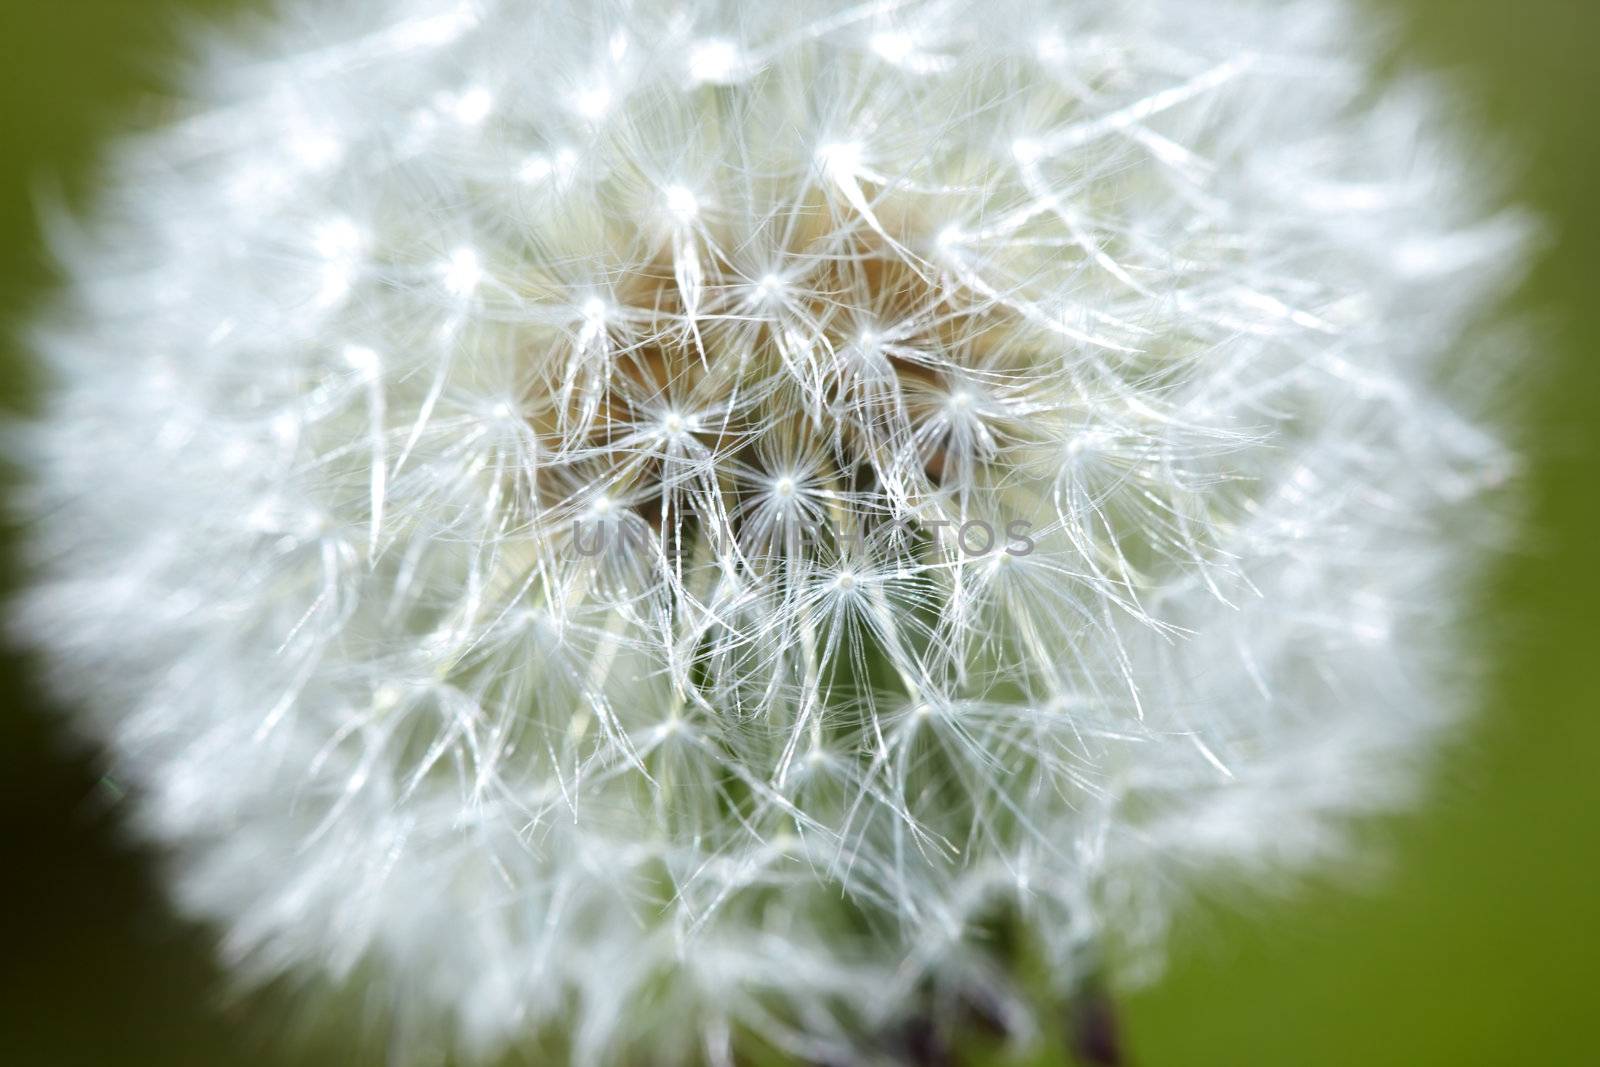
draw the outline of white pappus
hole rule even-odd
[[[1474,410],[1472,378],[1504,357],[1472,327],[1514,276],[1524,225],[1487,207],[1431,86],[1374,81],[1381,36],[1342,0],[548,0],[284,1],[261,26],[207,39],[181,115],[117,150],[96,215],[63,249],[67,293],[34,342],[50,382],[40,415],[13,431],[36,574],[12,625],[41,649],[130,794],[130,822],[171,851],[174,899],[219,930],[228,964],[246,977],[321,976],[376,990],[412,1054],[485,1056],[553,1032],[577,1063],[605,1062],[646,1046],[662,1059],[728,1062],[742,1033],[809,1061],[863,1062],[904,1012],[978,997],[1022,1040],[1036,1024],[993,931],[1021,929],[1064,995],[1100,965],[1105,948],[1152,963],[1185,884],[1214,875],[1261,887],[1342,852],[1349,818],[1403,802],[1416,760],[1458,709],[1459,646],[1448,624],[1475,556],[1460,530],[1514,463]]]

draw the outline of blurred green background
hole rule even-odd
[[[1600,1065],[1596,999],[1600,986],[1600,670],[1600,161],[1600,4],[1592,0],[1373,0],[1373,10],[1401,16],[1404,61],[1448,71],[1517,179],[1518,197],[1545,215],[1552,240],[1518,303],[1540,330],[1522,378],[1531,397],[1531,524],[1526,540],[1500,570],[1482,625],[1498,651],[1474,732],[1443,764],[1426,811],[1384,828],[1394,862],[1367,891],[1328,888],[1234,911],[1212,904],[1187,917],[1164,980],[1121,1001],[1132,1062],[1143,1067],[1191,1065]],[[163,911],[151,860],[119,844],[113,805],[97,788],[92,759],[70,749],[52,724],[26,663],[0,661],[0,799],[0,1063],[14,1065],[347,1064],[347,1053],[275,1041],[281,1014],[221,994],[203,932],[182,928]],[[217,13],[249,0],[0,0],[0,312],[10,337],[49,286],[37,225],[39,197],[83,192],[98,143],[114,131],[151,118],[180,16]],[[9,403],[25,395],[25,360],[7,340],[0,392]]]

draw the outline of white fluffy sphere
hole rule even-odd
[[[1511,468],[1503,448],[1451,402],[1446,385],[1518,250],[1519,224],[1484,212],[1426,88],[1374,84],[1370,34],[1340,0],[609,0],[288,2],[251,37],[209,41],[187,113],[119,151],[101,211],[68,258],[70,296],[37,345],[52,380],[44,413],[20,434],[39,573],[17,623],[48,655],[132,795],[136,825],[175,853],[174,896],[223,931],[226,957],[246,976],[347,975],[383,996],[418,1059],[450,1048],[483,1055],[554,1029],[584,1063],[649,1045],[658,1057],[724,1059],[745,1030],[805,1058],[863,1061],[901,1012],[977,997],[1025,1035],[1030,1015],[992,933],[1008,924],[1069,991],[1113,944],[1155,946],[1183,884],[1212,873],[1264,884],[1336,850],[1348,817],[1402,800],[1415,757],[1453,712],[1451,617],[1468,553],[1450,523]]]

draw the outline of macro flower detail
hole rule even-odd
[[[1450,625],[1476,558],[1466,537],[1514,462],[1476,411],[1498,352],[1479,322],[1516,271],[1523,223],[1485,208],[1431,86],[1375,81],[1382,40],[1339,0],[909,0],[793,2],[280,2],[270,24],[208,40],[181,114],[118,150],[94,221],[63,244],[68,293],[35,342],[51,382],[42,414],[15,433],[40,578],[13,622],[41,649],[130,794],[129,820],[172,853],[173,898],[215,927],[237,973],[363,983],[386,1004],[407,1055],[483,1057],[555,1033],[576,1063],[606,1062],[646,1046],[660,1059],[730,1062],[742,1034],[810,1062],[865,1062],[908,1012],[975,1001],[1021,1041],[1041,1024],[999,932],[1022,931],[1063,997],[1106,963],[1152,967],[1185,886],[1206,877],[1262,888],[1343,851],[1349,819],[1404,802],[1418,758],[1456,713],[1461,669]]]

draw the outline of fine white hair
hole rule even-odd
[[[186,912],[215,924],[236,973],[360,982],[386,1004],[404,1054],[485,1056],[550,1033],[581,1064],[629,1054],[729,1062],[740,1033],[811,1061],[864,1062],[903,1012],[977,998],[1024,1037],[1035,1015],[997,930],[1021,931],[1060,995],[1096,972],[1107,948],[1154,965],[1174,907],[1199,877],[1264,888],[1344,850],[1350,818],[1404,802],[1418,759],[1457,712],[1466,655],[1452,628],[1475,560],[1472,531],[1514,463],[1482,416],[1482,387],[1506,359],[1480,324],[1516,270],[1524,225],[1490,209],[1432,85],[1375,78],[1382,36],[1342,0],[544,0],[279,2],[263,25],[207,39],[181,114],[117,150],[94,219],[62,244],[67,292],[35,340],[50,385],[40,415],[13,431],[36,574],[13,625],[41,649],[130,794],[129,822],[173,854],[172,894]]]

